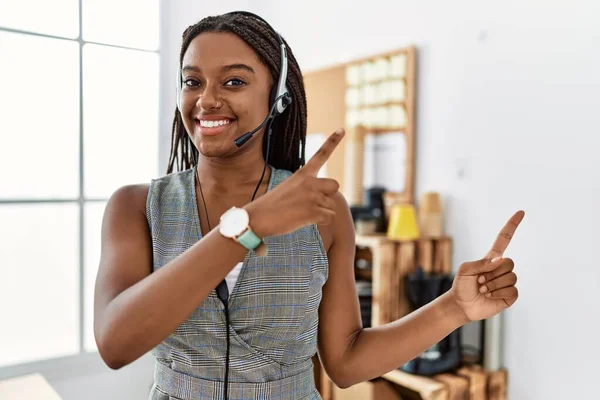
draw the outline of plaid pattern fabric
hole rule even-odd
[[[229,299],[230,324],[229,329],[230,339],[229,400],[274,399],[321,399],[314,386],[312,357],[317,349],[318,308],[321,300],[321,290],[328,276],[327,257],[316,225],[310,225],[288,234],[263,238],[269,249],[267,256],[260,257],[253,251],[248,251],[237,282]],[[225,372],[226,336],[224,307],[213,290],[184,323],[152,351],[157,361],[154,384],[150,399],[221,399]],[[152,180],[146,207],[146,212],[152,238],[154,271],[159,269],[200,240],[201,233],[196,200],[194,168]],[[290,171],[273,168],[267,190],[271,190],[291,175]]]
[[[243,399],[287,399],[322,400],[315,386],[312,368],[302,373],[286,378],[275,381],[254,383],[246,382],[229,382],[228,400]],[[155,382],[151,395],[150,400],[175,399],[223,399],[224,393],[224,382],[206,380],[179,373],[174,371],[164,364],[158,363],[155,372]]]

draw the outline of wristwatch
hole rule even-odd
[[[234,206],[224,213],[220,218],[220,224],[219,229],[221,234],[225,237],[233,239],[249,250],[254,250],[260,245],[262,241],[251,229],[249,225],[249,213],[243,208],[239,208]]]

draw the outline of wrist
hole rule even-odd
[[[249,217],[249,225],[254,234],[258,236],[262,240],[266,236],[268,236],[268,234],[263,223],[264,221],[259,215],[258,211],[255,206],[255,204],[250,203],[243,207],[248,213]]]
[[[458,302],[452,290],[449,290],[440,297],[440,302],[441,310],[445,318],[449,318],[452,324],[458,328],[466,324],[470,321],[462,308]]]

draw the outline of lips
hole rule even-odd
[[[207,118],[195,119],[196,130],[197,129],[201,135],[208,136],[213,136],[217,135],[221,133],[230,127],[235,121],[235,120],[229,118],[221,117],[213,117]]]

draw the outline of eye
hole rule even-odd
[[[194,87],[196,87],[200,85],[200,82],[194,79],[190,78],[183,80],[184,85]]]
[[[245,84],[245,82],[240,79],[236,78],[235,78],[228,80],[225,84],[225,86],[241,86]]]

